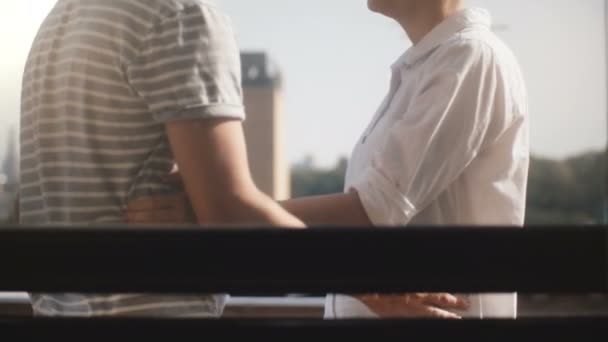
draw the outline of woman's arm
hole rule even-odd
[[[281,205],[289,212],[303,221],[308,225],[317,225],[358,226],[371,227],[372,223],[369,218],[356,191],[352,192],[319,196],[298,198],[281,202]]]

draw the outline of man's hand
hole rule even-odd
[[[425,294],[417,293],[415,294],[391,295],[366,295],[355,297],[369,307],[375,313],[382,318],[424,318],[447,319],[460,319],[462,318],[451,311],[467,310],[469,306],[468,302],[453,295],[445,293],[435,294]]]

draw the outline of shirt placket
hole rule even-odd
[[[366,143],[368,138],[373,132],[378,125],[383,119],[386,115],[391,105],[396,94],[402,83],[401,78],[401,74],[399,70],[394,70],[392,74],[390,87],[389,92],[386,99],[380,109],[376,118],[370,127],[367,131],[362,140],[362,144]]]

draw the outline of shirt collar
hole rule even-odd
[[[487,10],[479,8],[467,8],[454,15],[449,17],[431,31],[416,45],[407,50],[393,65],[393,69],[398,68],[404,65],[412,65],[422,58],[426,56],[436,48],[458,33],[468,28],[477,27],[481,27],[491,29],[492,21],[491,15]]]

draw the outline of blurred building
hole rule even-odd
[[[241,56],[244,99],[247,115],[244,126],[248,149],[249,160],[253,177],[257,185],[263,192],[276,199],[285,199],[290,197],[290,173],[289,166],[284,149],[283,133],[284,119],[282,85],[280,72],[265,53],[243,52]]]

